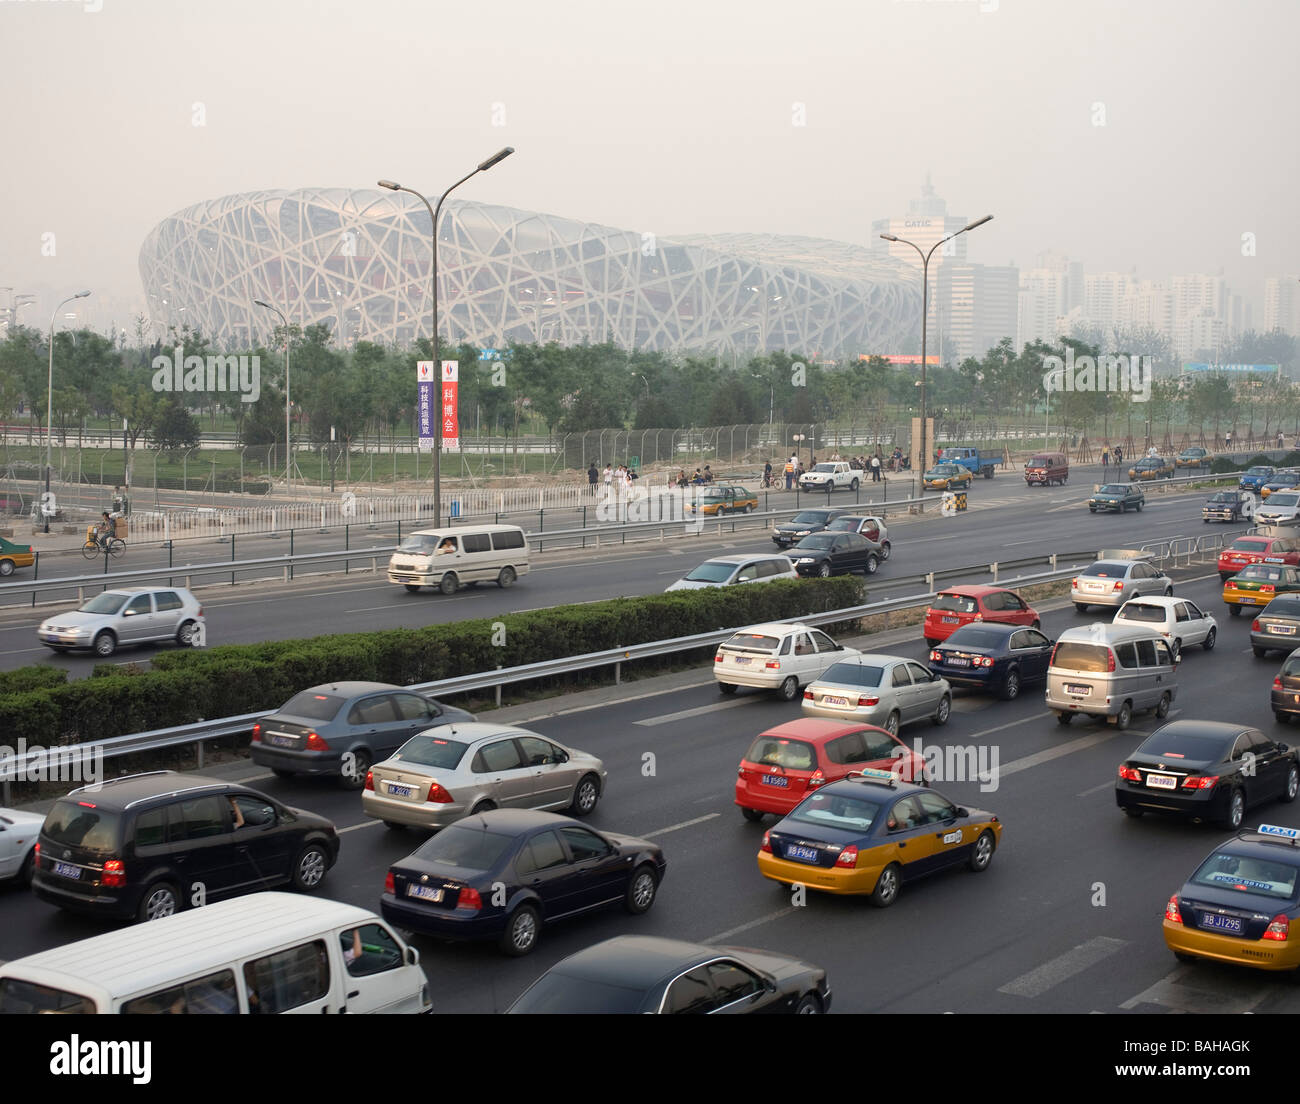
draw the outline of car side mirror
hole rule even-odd
[[[405,953],[405,961],[407,965],[414,966],[418,966],[420,960],[418,949],[411,947],[407,947]]]
[[[137,612],[132,609],[128,609],[123,612],[123,616],[126,617],[135,616]]]
[[[956,817],[966,817],[970,815],[969,810],[963,807],[958,807],[956,811]]]
[[[566,753],[561,751],[556,754],[555,761],[558,764],[562,764],[569,761],[569,757]]]

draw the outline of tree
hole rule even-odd
[[[193,414],[183,405],[178,396],[172,395],[163,401],[161,409],[151,432],[151,440],[161,450],[171,451],[195,447],[200,441],[200,428]]]

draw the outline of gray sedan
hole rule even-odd
[[[521,728],[477,722],[453,725],[417,734],[389,759],[374,766],[362,797],[362,811],[395,829],[408,825],[438,829],[467,815],[499,809],[569,810],[578,816],[591,813],[602,793],[607,773],[600,759]]]
[[[839,661],[831,666],[822,677],[806,688],[802,704],[804,715],[838,718],[876,725],[895,735],[902,725],[925,719],[937,725],[946,724],[951,706],[951,689],[947,680],[934,674],[918,662],[894,656],[875,654],[864,654]]]
[[[1085,612],[1090,605],[1120,607],[1129,599],[1143,595],[1173,595],[1173,581],[1145,559],[1100,559],[1072,580],[1071,598],[1078,612]]]

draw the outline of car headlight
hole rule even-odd
[[[800,530],[802,531],[797,531],[793,534],[798,537],[804,537],[811,534],[809,530]]]
[[[814,562],[814,558],[810,557],[800,557],[794,561],[798,564],[810,564]]]

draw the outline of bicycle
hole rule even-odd
[[[122,538],[111,537],[104,542],[91,538],[82,547],[83,557],[89,560],[103,553],[119,558],[125,551],[126,543]]]

